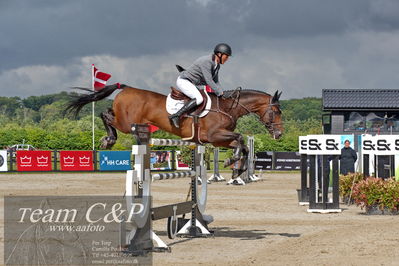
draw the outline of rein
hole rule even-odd
[[[232,110],[234,106],[234,103],[236,108],[238,105],[243,108],[247,113],[244,115],[253,114],[258,118],[258,119],[270,132],[274,133],[274,126],[276,125],[280,125],[283,123],[278,123],[264,122],[263,119],[265,115],[271,111],[272,111],[272,117],[268,120],[273,121],[274,119],[274,113],[272,110],[272,106],[280,105],[277,103],[271,103],[271,98],[269,104],[267,108],[263,114],[259,115],[254,112],[253,112],[240,102],[241,91],[241,87],[239,87],[227,96],[226,97],[222,96],[226,99],[231,99],[233,100],[229,110]],[[233,117],[233,116],[226,112],[220,109],[220,97],[217,97],[217,101],[216,102],[217,106],[217,110],[211,109],[207,109],[207,111],[213,112],[220,113],[226,116],[230,119],[233,124],[236,122]],[[233,96],[236,95],[235,97]]]
[[[234,91],[227,96],[222,96],[226,99],[233,99],[232,106],[231,104],[230,110],[232,109],[235,102],[236,102],[236,100],[239,105],[239,100],[241,93],[240,93],[242,88],[241,87],[237,87]],[[220,108],[220,97],[217,97],[217,108],[216,110],[210,109],[207,110],[210,111],[220,113],[230,118],[230,119],[233,124],[236,122],[232,116],[226,112],[222,111]],[[238,93],[237,95],[234,99],[233,97],[234,93],[235,95],[237,91]]]
[[[229,117],[231,121],[234,125],[235,121],[234,118],[229,114],[225,112],[220,109],[219,98],[218,96],[217,98],[217,108],[216,110],[212,109],[207,109],[207,111],[212,112],[220,113],[228,117],[228,119]]]
[[[233,107],[234,103],[235,103],[243,108],[247,113],[246,115],[250,114],[254,114],[258,119],[269,131],[274,132],[274,126],[276,125],[280,125],[283,123],[276,123],[264,122],[262,118],[269,112],[272,111],[273,118],[269,119],[272,121],[274,120],[274,113],[271,108],[272,108],[272,106],[280,105],[277,103],[273,103],[272,104],[271,99],[267,108],[263,114],[264,115],[259,115],[254,112],[253,112],[246,107],[246,106],[241,103],[240,102],[239,100],[241,92],[241,87],[237,88],[228,98],[233,99],[233,102],[230,108],[230,111]],[[237,97],[231,97],[236,93],[234,92],[238,91],[238,93]]]

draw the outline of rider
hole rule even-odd
[[[176,82],[177,89],[186,95],[191,98],[177,113],[169,116],[169,118],[175,127],[179,129],[180,118],[183,114],[193,110],[198,105],[202,103],[203,99],[196,86],[202,86],[207,85],[212,88],[217,96],[223,95],[223,91],[218,81],[218,72],[221,64],[224,64],[232,54],[232,49],[228,44],[220,43],[214,49],[214,54],[204,56],[199,58],[187,69],[181,72]]]

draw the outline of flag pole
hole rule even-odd
[[[94,134],[95,136],[94,131],[94,118],[95,104],[93,100],[92,105],[92,150],[94,151],[95,147]],[[94,75],[95,77],[94,68],[94,64],[92,64],[92,82],[91,84],[93,92],[95,92],[94,83]]]

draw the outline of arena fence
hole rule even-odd
[[[99,151],[95,150],[77,151],[40,150],[32,151],[19,151],[15,152],[3,150],[0,150],[0,172],[18,172],[41,171],[51,172],[70,171],[87,171],[91,172],[108,171],[122,171],[131,170],[134,159],[130,151]],[[255,170],[300,170],[300,155],[295,152],[274,152],[266,151],[256,153],[255,158]],[[188,170],[189,166],[182,162],[181,155],[179,150],[155,150],[151,152],[151,170],[156,171],[165,171]],[[228,170],[231,168],[223,166],[226,155],[226,150],[219,150],[220,154],[218,157],[218,165],[220,170]],[[206,161],[208,170],[213,170],[214,167],[213,154],[211,154]]]

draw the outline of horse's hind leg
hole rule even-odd
[[[103,112],[100,116],[107,132],[107,136],[103,137],[100,141],[101,142],[100,147],[103,149],[108,149],[112,147],[116,142],[117,138],[117,134],[116,129],[112,126],[113,120],[114,122],[115,116],[113,110],[110,108],[108,108],[107,111]]]

